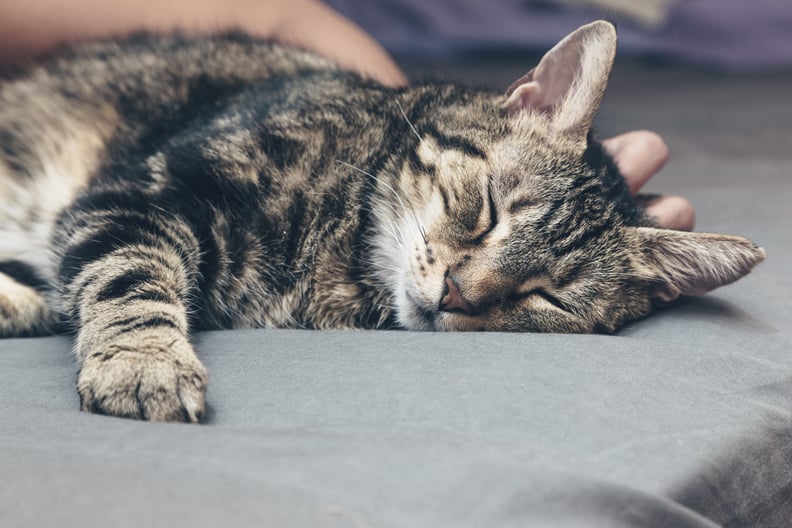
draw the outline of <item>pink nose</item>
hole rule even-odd
[[[462,312],[471,316],[474,312],[474,309],[461,293],[457,284],[451,277],[446,277],[445,282],[446,286],[445,291],[441,299],[439,307],[440,311],[453,312]]]

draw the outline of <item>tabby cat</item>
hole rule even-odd
[[[83,410],[148,420],[199,421],[202,417],[207,374],[189,342],[191,330],[262,327],[573,332],[615,332],[623,323],[647,315],[655,301],[702,293],[740,278],[765,257],[763,250],[738,237],[657,229],[631,198],[624,180],[589,131],[612,65],[617,35],[609,22],[594,22],[570,34],[502,95],[446,84],[427,84],[395,90],[342,70],[314,54],[235,34],[199,38],[141,35],[126,40],[92,43],[71,49],[0,86],[0,336],[25,336],[63,329],[75,332],[75,353],[80,367],[77,384]]]

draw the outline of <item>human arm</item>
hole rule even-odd
[[[241,29],[258,36],[305,47],[337,61],[341,66],[358,71],[390,86],[406,85],[406,79],[396,64],[374,40],[357,26],[317,0],[228,0],[222,3],[215,0],[174,0],[167,2],[146,0],[107,2],[103,0],[82,0],[71,2],[52,0],[10,0],[0,5],[0,70],[19,64],[62,43],[126,34],[141,30],[164,31],[180,30],[189,33],[209,33],[220,30]]]

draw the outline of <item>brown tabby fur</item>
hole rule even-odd
[[[764,257],[764,251],[738,237],[657,230],[630,197],[622,177],[589,131],[613,62],[616,35],[611,25],[597,21],[568,36],[503,96],[441,83],[393,90],[341,70],[316,55],[239,35],[192,38],[150,35],[80,46],[0,85],[0,257],[0,336],[32,335],[62,328],[76,332],[75,351],[80,367],[78,389],[84,410],[143,419],[199,421],[202,416],[207,375],[188,339],[194,329],[258,327],[610,332],[650,311],[654,300],[702,293],[743,276]]]

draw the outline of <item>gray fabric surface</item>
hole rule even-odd
[[[197,426],[144,423],[79,413],[68,338],[0,340],[0,527],[319,526],[323,527],[566,526],[789,526],[792,522],[792,294],[790,211],[792,196],[792,107],[788,101],[791,76],[729,78],[673,69],[649,70],[636,65],[619,64],[599,124],[606,134],[641,127],[656,128],[668,138],[674,158],[653,189],[684,194],[697,205],[700,229],[745,235],[767,248],[768,258],[751,276],[704,298],[687,300],[629,327],[617,336],[377,332],[235,331],[198,334],[196,347],[210,372],[208,425]],[[490,63],[449,66],[448,76],[472,76],[503,87],[531,65]],[[432,71],[435,64],[408,64],[412,72]]]

